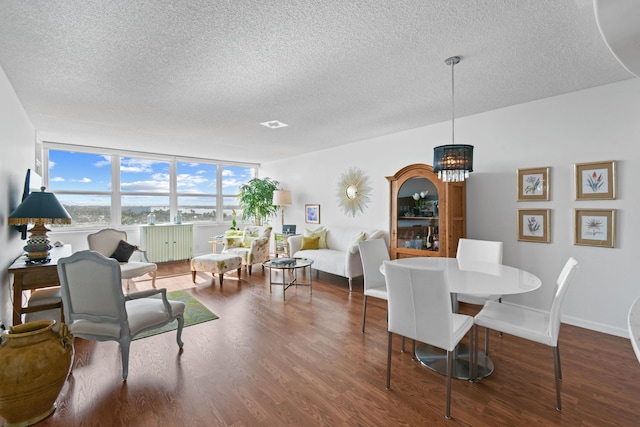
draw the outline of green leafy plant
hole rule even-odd
[[[251,220],[257,225],[262,225],[263,221],[277,213],[278,207],[273,205],[273,192],[278,189],[279,182],[268,178],[253,178],[245,184],[240,186],[240,202],[242,209],[242,218],[244,221]]]
[[[237,229],[237,225],[236,216],[237,214],[235,209],[233,209],[232,212],[232,225],[230,228],[231,230],[235,230]]]

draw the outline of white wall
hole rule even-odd
[[[13,227],[8,225],[8,216],[20,203],[27,169],[34,169],[35,163],[35,150],[36,132],[7,78],[0,66],[0,145],[3,154],[0,158],[0,239],[3,245],[0,255],[0,263],[2,267],[0,274],[0,321],[7,327],[11,325],[12,311],[12,299],[10,283],[11,279],[7,269],[13,261],[22,251],[25,241],[20,240],[20,235]]]
[[[503,241],[505,245],[504,263],[529,270],[543,279],[542,288],[530,294],[505,299],[539,308],[549,308],[558,274],[569,256],[574,256],[582,263],[565,305],[563,321],[587,328],[626,337],[626,316],[632,301],[640,295],[640,287],[637,283],[640,272],[635,254],[638,247],[635,239],[640,235],[640,222],[634,215],[640,204],[639,180],[633,171],[640,153],[640,78],[625,81],[472,116],[456,119],[456,142],[475,145],[474,170],[467,185],[467,237]],[[282,188],[292,190],[293,204],[285,209],[285,220],[304,230],[304,204],[321,204],[321,224],[344,224],[389,229],[389,186],[386,178],[411,163],[432,163],[432,147],[451,142],[451,122],[430,126],[363,141],[340,147],[263,165],[259,174],[280,180]],[[574,233],[573,208],[616,208],[616,247],[612,249],[577,246],[573,244]],[[616,160],[617,199],[609,201],[575,201],[574,163]],[[371,200],[365,213],[353,218],[344,215],[337,205],[336,184],[343,171],[355,166],[365,171],[373,188]],[[551,244],[518,242],[516,238],[516,212],[518,208],[551,208]],[[551,167],[550,202],[516,202],[516,169],[543,166]]]
[[[538,275],[544,283],[542,288],[528,295],[508,298],[514,301],[540,308],[548,308],[557,276],[568,256],[575,256],[582,264],[564,310],[563,321],[591,329],[626,337],[626,316],[632,301],[640,295],[640,286],[636,285],[639,269],[634,254],[640,223],[633,215],[640,206],[640,197],[632,167],[638,163],[640,124],[640,79],[626,81],[463,118],[456,119],[456,142],[475,145],[475,165],[467,189],[468,237],[500,240],[505,243],[504,263],[526,269]],[[433,146],[450,143],[451,131],[450,121],[440,124],[411,130],[263,165],[260,175],[280,180],[283,188],[291,190],[294,204],[285,210],[286,221],[304,229],[304,203],[321,204],[321,224],[337,224],[389,229],[389,187],[386,178],[410,163],[431,163]],[[6,156],[2,156],[0,175],[3,191],[0,199],[1,231],[7,244],[0,255],[3,265],[0,298],[1,321],[6,324],[10,320],[9,278],[5,269],[25,244],[7,224],[7,216],[19,203],[26,169],[34,167],[36,133],[6,77],[0,68],[0,140]],[[616,249],[573,246],[573,211],[575,207],[617,208]],[[574,163],[615,160],[617,168],[617,199],[610,201],[575,201],[573,171]],[[365,214],[353,218],[345,215],[337,205],[336,184],[341,174],[352,166],[366,171],[373,189]],[[527,207],[552,209],[551,244],[517,242],[516,237],[516,209]],[[516,202],[516,169],[541,166],[551,167],[551,200],[547,202]],[[204,229],[194,235],[194,254],[204,253],[209,250],[207,239],[223,229]],[[74,249],[85,249],[87,233],[52,233],[50,237],[74,244]],[[280,219],[276,218],[273,223],[278,232]],[[137,241],[138,235],[133,230],[131,239]]]

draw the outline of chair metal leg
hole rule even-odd
[[[386,389],[390,391],[390,385],[391,365],[392,343],[393,335],[390,331],[388,334],[388,347],[387,368],[387,378]]]
[[[412,348],[412,360],[417,360],[416,355],[416,341],[415,339],[411,341],[413,341]]]
[[[558,359],[558,377],[561,381],[562,379],[562,375],[560,359],[559,345],[557,343],[556,345],[556,351],[555,351],[557,359]]]
[[[348,278],[349,292],[352,292],[353,288],[352,287],[352,278]]]
[[[561,400],[561,383],[562,377],[560,363],[560,359],[559,348],[557,347],[553,347],[554,365],[555,375],[556,389],[557,405],[556,409],[560,412],[562,411]]]
[[[502,338],[503,336],[503,332],[500,331],[499,333],[499,337]],[[500,298],[502,297],[498,298],[498,302],[501,303],[502,303],[502,298]]]
[[[403,335],[402,340],[401,347],[401,351],[403,354],[406,350],[405,343],[405,338]]]
[[[363,309],[362,328],[362,333],[366,332],[365,331],[365,323],[366,313],[367,297],[368,296],[364,295],[363,302]]]
[[[446,389],[446,406],[445,419],[451,419],[450,412],[450,408],[451,386],[451,381],[453,362],[453,352],[447,350],[447,366]]]
[[[152,287],[155,288],[156,288],[156,283],[155,285],[157,273],[158,272],[154,271],[150,273],[152,278]]]

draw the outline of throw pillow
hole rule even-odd
[[[302,237],[301,250],[315,250],[319,249],[319,242],[320,238],[321,237],[318,236],[314,237]]]
[[[311,230],[307,229],[305,230],[304,237],[319,237],[319,245],[318,249],[326,249],[328,248],[326,240],[327,229],[323,227],[320,227],[315,230]]]
[[[129,259],[137,247],[128,243],[124,240],[120,240],[116,249],[109,257],[115,259],[119,262],[126,263]]]
[[[243,236],[226,236],[224,240],[225,240],[226,249],[240,247],[242,247],[243,240]]]
[[[255,238],[259,237],[259,233],[260,229],[258,227],[252,226],[247,226],[244,230],[242,245],[244,247],[251,247],[251,243]]]
[[[253,240],[257,239],[257,237],[247,236],[245,235],[242,241],[242,247],[249,248],[251,247]]]
[[[364,232],[362,232],[354,236],[354,237],[351,242],[352,245],[357,245],[358,243],[366,240],[366,236]]]
[[[366,240],[366,235],[364,232],[360,232],[362,233],[359,233],[353,237],[350,243],[349,253],[353,255],[357,254],[359,252],[359,248],[358,243]]]

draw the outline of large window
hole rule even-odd
[[[217,221],[217,202],[218,198],[217,181],[217,175],[218,165],[212,164],[189,162],[177,162],[177,177],[176,181],[177,189],[177,207],[179,215],[181,215],[183,221],[189,222],[212,221]]]
[[[147,216],[152,212],[156,217],[156,223],[170,223],[171,215],[170,193],[171,167],[170,161],[160,161],[148,159],[127,157],[120,157],[120,181],[121,221],[122,225],[143,224],[147,223]]]
[[[72,217],[72,224],[66,227],[89,226],[110,226],[145,224],[149,214],[154,213],[156,224],[169,223],[180,217],[182,222],[197,223],[213,222],[218,223],[231,222],[235,210],[237,218],[241,217],[238,195],[240,186],[256,176],[257,165],[210,161],[203,159],[189,159],[170,156],[153,156],[130,152],[110,152],[103,150],[49,143],[44,143],[45,179],[48,189],[54,193]]]

